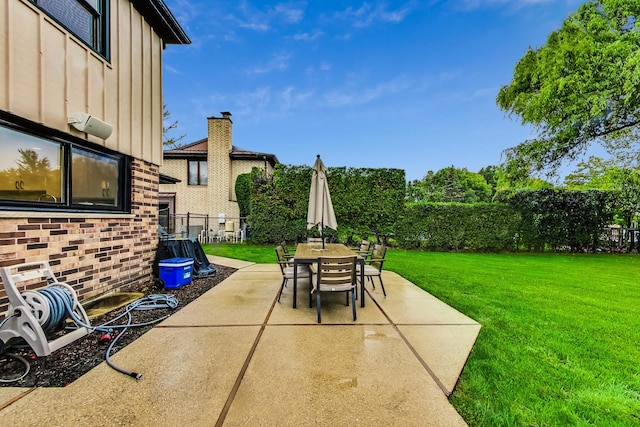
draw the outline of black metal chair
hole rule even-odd
[[[288,259],[292,259],[294,256],[294,254],[290,252],[287,244],[286,241],[283,241],[280,245],[283,249],[285,258]]]
[[[375,288],[373,277],[378,277],[383,291],[383,294],[386,298],[386,293],[382,279],[381,274],[386,255],[387,247],[383,245],[376,244],[371,254],[371,258],[365,261],[364,272],[364,277],[369,280],[372,284],[373,288]],[[357,273],[359,277],[360,271],[360,267],[358,264]]]
[[[283,291],[289,279],[294,280],[294,263],[291,258],[287,258],[285,255],[284,249],[282,245],[278,245],[275,250],[283,278],[279,293],[278,294],[278,303]],[[298,266],[297,279],[307,279],[311,280],[311,275],[308,266]]]

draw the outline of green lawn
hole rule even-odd
[[[636,426],[640,425],[640,255],[499,254],[460,254],[389,250],[385,268],[396,272],[482,324],[482,329],[456,389],[451,397],[451,401],[470,426]],[[207,247],[207,253],[260,262],[275,262],[273,247],[242,245],[217,245]]]
[[[255,245],[246,243],[236,244],[238,243],[222,243],[218,244],[206,244],[202,245],[204,251],[207,254],[247,261],[261,263],[277,263],[277,259],[274,246]],[[289,248],[292,250],[295,248],[291,247]]]

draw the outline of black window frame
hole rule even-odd
[[[93,16],[92,30],[92,41],[88,42],[71,28],[63,23],[61,19],[53,14],[42,6],[42,2],[47,0],[28,0],[44,13],[59,24],[99,55],[110,62],[110,0],[96,0],[97,4],[97,8],[93,7],[87,0],[62,0],[70,3],[72,2],[78,4]]]
[[[130,156],[110,149],[92,144],[85,140],[45,126],[0,110],[0,126],[32,136],[49,140],[62,145],[64,152],[62,168],[62,176],[64,200],[55,203],[46,203],[5,199],[0,199],[0,210],[10,210],[14,211],[21,210],[27,211],[91,213],[99,213],[127,214],[131,213],[131,205],[132,160]],[[93,204],[95,205],[72,204],[73,195],[72,180],[72,157],[71,153],[73,147],[99,155],[118,160],[118,189],[117,200],[121,202],[121,206],[103,205]]]

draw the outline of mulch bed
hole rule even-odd
[[[93,332],[43,357],[37,357],[30,348],[9,348],[6,352],[21,356],[29,362],[30,370],[26,377],[16,382],[0,382],[0,387],[51,387],[66,386],[105,360],[106,352],[110,342],[101,340],[102,332]],[[176,309],[160,309],[133,311],[133,322],[142,323],[173,314],[224,280],[237,270],[229,267],[215,265],[217,272],[213,277],[196,278],[189,284],[177,289],[155,289],[153,281],[139,283],[120,290],[124,292],[141,292],[145,294],[174,294],[180,303]],[[19,377],[25,370],[24,365],[12,358],[0,357],[0,380]],[[111,356],[135,340],[154,326],[152,325],[128,329],[118,340],[111,351]],[[126,311],[124,307],[91,320],[91,325],[100,325]],[[121,321],[115,322],[121,324],[126,323],[126,315]]]

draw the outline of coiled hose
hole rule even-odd
[[[122,329],[121,333],[114,338],[107,349],[105,359],[108,365],[115,370],[139,380],[143,375],[119,367],[110,361],[110,354],[114,346],[119,339],[129,328],[147,326],[157,323],[169,317],[169,314],[147,322],[133,324],[132,312],[135,311],[167,308],[176,309],[179,303],[176,297],[170,294],[156,294],[141,298],[127,305],[124,312],[118,316],[103,324],[94,326],[87,323],[76,314],[73,308],[73,296],[62,287],[51,286],[37,291],[46,299],[51,313],[41,326],[46,331],[51,331],[58,327],[69,316],[77,325],[87,328],[92,332],[96,331],[106,333],[112,333],[114,329]],[[10,353],[4,353],[4,356],[15,359],[25,365],[25,370],[20,377],[13,379],[0,379],[0,383],[16,382],[26,377],[30,370],[30,364],[23,357]],[[118,326],[112,323],[127,315],[127,322]],[[0,323],[0,327],[14,315],[8,316]],[[0,352],[1,357],[3,352]]]

